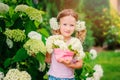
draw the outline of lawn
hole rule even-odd
[[[95,63],[100,64],[101,64],[102,67],[104,71],[104,76],[100,79],[103,80],[120,80],[120,52],[110,51],[105,51],[98,53],[98,55],[96,59],[95,58]]]

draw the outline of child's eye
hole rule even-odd
[[[64,23],[63,25],[65,26],[68,25]]]
[[[74,25],[72,24],[69,26],[74,27]]]

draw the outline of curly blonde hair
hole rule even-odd
[[[57,20],[59,23],[60,19],[60,18],[71,15],[72,16],[74,17],[77,22],[78,20],[78,14],[72,9],[66,9],[62,10],[62,11],[58,13]],[[76,37],[82,42],[84,42],[86,35],[86,29],[83,30],[79,31],[76,31],[75,33],[75,37]],[[59,29],[57,30],[52,30],[52,34],[61,34]]]

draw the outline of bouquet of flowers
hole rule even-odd
[[[64,37],[61,35],[55,35],[51,36],[47,39],[46,44],[46,48],[48,53],[50,53],[50,54],[54,52],[55,56],[58,62],[59,61],[62,59],[68,60],[72,60],[74,58],[77,60],[82,59],[85,55],[83,51],[82,44],[79,40],[80,39],[74,38],[72,37],[70,41],[69,40],[69,44],[66,44],[64,40]]]

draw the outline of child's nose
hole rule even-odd
[[[68,24],[66,28],[68,30],[70,30],[70,26]]]

